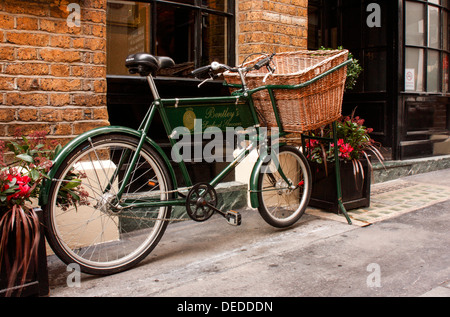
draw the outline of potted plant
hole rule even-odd
[[[9,142],[0,141],[0,269],[0,296],[41,295],[48,295],[48,285],[47,266],[44,240],[41,234],[41,209],[32,207],[32,199],[37,198],[40,184],[52,165],[50,158],[54,154],[45,145],[45,133],[37,132],[28,137],[21,137]],[[55,151],[60,150],[57,146]]]
[[[336,124],[336,131],[339,161],[340,165],[341,185],[344,207],[348,210],[362,207],[366,207],[370,205],[370,191],[372,168],[370,153],[381,162],[384,158],[380,152],[376,143],[369,135],[373,130],[364,126],[364,120],[354,115],[356,108],[350,116],[342,117]],[[313,184],[312,193],[310,203],[311,206],[334,212],[338,211],[335,168],[335,147],[333,143],[328,143],[314,139],[310,139],[306,144],[307,157],[310,162]],[[312,136],[316,136],[326,138],[333,138],[333,129],[326,127],[312,133]]]

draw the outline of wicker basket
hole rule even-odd
[[[343,94],[346,80],[347,67],[343,67],[303,88],[295,89],[275,89],[274,94],[277,105],[276,105],[284,131],[296,133],[312,130],[337,120],[341,115]],[[275,54],[273,61],[277,68],[275,74],[269,76],[264,84],[263,79],[267,73],[265,66],[259,70],[248,73],[246,78],[248,87],[252,89],[265,85],[298,85],[314,78],[330,69],[343,63],[348,59],[348,50],[334,50],[330,51],[323,50],[319,51],[302,51],[281,53]],[[253,94],[254,105],[262,116],[261,123],[268,127],[277,127],[277,124],[272,104],[267,90],[263,90]],[[225,80],[230,84],[241,84],[239,76],[235,73],[225,72]],[[252,65],[266,56],[263,56],[244,65]]]

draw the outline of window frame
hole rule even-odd
[[[235,26],[236,22],[236,6],[234,0],[223,0],[227,2],[227,12],[218,10],[207,7],[202,4],[202,0],[194,0],[194,4],[189,4],[163,0],[121,0],[127,2],[145,3],[150,4],[150,28],[149,32],[150,36],[150,54],[156,55],[157,50],[156,41],[158,29],[157,20],[157,8],[158,4],[161,4],[174,7],[189,9],[193,11],[195,18],[194,26],[195,25],[194,39],[195,43],[194,59],[193,61],[196,68],[204,65],[202,63],[202,19],[204,14],[211,14],[225,18],[227,22],[227,44],[226,59],[225,63],[230,64],[234,64],[236,60],[236,34],[236,30]]]
[[[403,26],[404,30],[403,35],[403,79],[405,79],[406,73],[406,52],[408,48],[419,50],[423,50],[422,80],[423,86],[421,91],[417,89],[416,81],[414,90],[406,90],[406,81],[401,89],[405,93],[434,94],[442,94],[446,95],[450,93],[450,89],[444,90],[444,73],[443,69],[444,59],[445,56],[450,56],[450,39],[447,38],[447,50],[444,46],[444,12],[447,12],[447,21],[449,21],[450,11],[450,1],[446,1],[447,5],[442,3],[438,4],[432,2],[428,0],[403,0]],[[407,32],[406,27],[406,17],[407,13],[406,6],[408,2],[413,3],[419,3],[425,5],[424,20],[424,33],[423,45],[418,45],[408,44],[406,40]],[[438,91],[429,91],[428,65],[430,52],[438,52],[439,56],[438,77]],[[439,9],[439,47],[437,48],[431,46],[429,36],[430,38],[430,31],[429,27],[430,23],[430,6]],[[449,37],[448,32],[447,37]]]

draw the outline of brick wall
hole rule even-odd
[[[238,35],[238,58],[240,63],[249,54],[262,52],[266,53],[290,51],[307,48],[307,18],[308,0],[238,0],[238,7],[237,25]]]
[[[109,124],[106,103],[106,0],[0,0],[0,139],[12,136],[18,127],[26,134],[39,130],[46,130],[51,138],[58,139],[63,143],[74,136],[92,128]],[[66,10],[69,3],[78,3],[81,8],[81,25],[70,27],[66,20],[70,12]]]

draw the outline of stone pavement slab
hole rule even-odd
[[[439,286],[427,292],[424,294],[420,296],[422,297],[450,297],[450,288]]]

